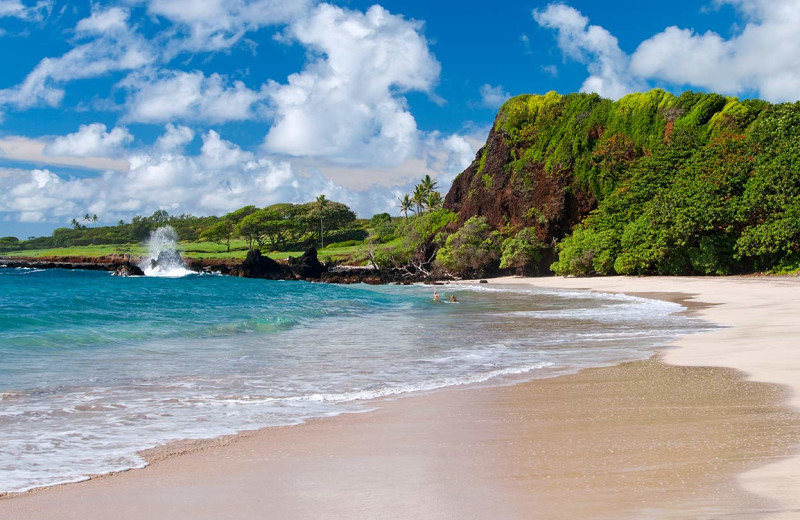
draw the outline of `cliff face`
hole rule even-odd
[[[732,132],[739,132],[754,119],[763,106],[717,95],[688,92],[678,97],[658,89],[645,93],[631,94],[617,101],[604,99],[595,94],[571,94],[521,95],[507,101],[500,109],[484,146],[469,167],[456,178],[445,200],[445,207],[459,214],[459,224],[476,215],[485,216],[494,228],[507,233],[534,226],[542,243],[549,246],[563,238],[608,196],[623,187],[636,165],[671,143],[676,131],[697,135],[699,149],[711,138]]]
[[[592,94],[521,95],[509,100],[500,108],[486,143],[470,166],[457,177],[445,200],[445,207],[458,213],[461,224],[472,216],[483,216],[505,237],[519,236],[523,228],[535,228],[540,244],[533,244],[547,258],[559,258],[550,266],[557,274],[724,274],[762,270],[792,271],[800,266],[800,102],[773,105],[759,100],[746,100],[709,93],[686,92],[678,96],[657,89],[649,92],[630,94],[614,102]]]
[[[514,168],[513,157],[521,156],[524,152],[499,125],[495,124],[490,132],[485,146],[479,150],[473,163],[455,179],[445,199],[444,207],[459,214],[459,225],[473,216],[485,216],[493,228],[500,229],[510,226],[516,229],[534,227],[543,243],[549,244],[562,238],[596,206],[596,198],[591,192],[579,187],[570,168],[560,168],[549,174],[543,162],[532,161]]]

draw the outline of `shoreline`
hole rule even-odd
[[[560,385],[563,380],[578,380],[587,377],[586,373],[595,374],[603,371],[610,373],[622,366],[631,367],[628,363],[614,367],[588,369],[576,375],[561,376],[551,379],[541,379],[506,387],[500,386],[486,387],[450,388],[420,395],[393,400],[380,400],[374,403],[378,410],[365,414],[345,414],[336,417],[312,420],[302,425],[283,428],[269,428],[251,431],[232,436],[206,441],[191,441],[179,444],[173,444],[145,452],[151,465],[147,469],[119,473],[103,476],[79,483],[43,488],[20,494],[10,495],[0,500],[0,513],[4,509],[4,505],[18,506],[21,502],[33,502],[36,509],[36,502],[53,502],[46,497],[78,495],[86,497],[84,490],[89,489],[89,496],[93,495],[91,489],[99,486],[99,492],[106,493],[109,486],[123,493],[127,493],[125,480],[135,482],[137,486],[146,485],[147,480],[153,480],[147,474],[157,470],[161,474],[166,466],[166,476],[175,471],[172,466],[186,466],[193,459],[202,458],[210,453],[219,452],[224,458],[224,453],[236,451],[238,446],[250,443],[255,439],[262,437],[272,438],[277,437],[290,439],[310,435],[306,433],[298,433],[298,429],[304,432],[310,432],[311,441],[317,443],[321,439],[314,440],[314,432],[318,430],[332,430],[346,437],[344,428],[350,428],[341,424],[374,424],[374,414],[378,414],[381,420],[388,419],[392,423],[398,414],[408,414],[413,402],[432,402],[452,400],[455,396],[470,394],[474,396],[491,394],[489,399],[493,400],[508,392],[524,394],[522,400],[531,399],[531,388],[538,389]],[[720,308],[713,305],[726,305],[725,302],[707,301],[715,298],[703,298],[702,291],[688,290],[696,279],[684,279],[676,284],[684,286],[682,290],[664,290],[665,282],[675,282],[679,279],[558,279],[547,278],[536,279],[503,278],[490,280],[492,285],[525,285],[545,288],[584,289],[615,293],[622,292],[636,296],[652,298],[656,296],[672,301],[678,301],[685,306],[690,305],[690,311],[708,319],[707,312]],[[791,477],[792,468],[798,468],[796,457],[788,459],[783,459],[776,463],[779,468],[764,466],[754,469],[750,467],[738,468],[747,470],[739,479],[746,489],[755,495],[766,497],[766,501],[752,500],[758,506],[746,506],[772,511],[790,511],[795,507],[793,503],[780,502],[778,499],[792,497],[776,491],[781,490],[791,490],[794,482]],[[680,356],[673,354],[687,349],[685,343],[697,340],[693,347],[703,349],[704,340],[710,335],[721,333],[728,333],[732,329],[722,329],[717,331],[679,337],[677,343],[678,349],[660,349],[658,356],[675,365],[693,364],[697,366],[710,366],[707,355],[695,353],[694,358],[689,355],[689,363],[684,363]],[[495,479],[499,478],[501,482],[491,482],[492,486],[503,488],[501,495],[505,496],[507,491],[501,483],[507,479],[509,475],[494,475]],[[476,412],[468,410],[470,404],[461,402],[457,412],[467,414]],[[798,391],[796,387],[792,387],[792,404],[797,406]],[[20,509],[18,518],[38,518]],[[724,279],[700,279],[696,282],[713,283]],[[464,493],[464,489],[455,489],[448,492],[459,494]],[[724,320],[712,319],[710,321],[724,324]],[[776,390],[783,400],[787,397],[781,392]],[[498,433],[493,430],[488,432],[490,437]],[[774,381],[767,378],[767,382],[778,383],[782,381]],[[740,282],[748,280],[739,278],[733,280]],[[794,284],[794,289],[800,288],[800,284]],[[718,366],[726,366],[722,363],[713,363]],[[736,498],[735,493],[727,499]],[[425,430],[433,426],[424,425]],[[519,407],[518,401],[512,406]],[[764,279],[756,279],[756,284]],[[766,376],[761,373],[760,380]],[[405,498],[414,499],[413,495]],[[796,445],[792,451],[796,453]]]
[[[580,289],[604,292],[622,292],[629,295],[663,293],[663,285],[672,286],[668,293],[680,292],[691,295],[688,301],[701,302],[701,307],[694,310],[700,318],[727,327],[697,335],[684,335],[662,352],[665,363],[675,366],[703,367],[708,366],[732,368],[745,374],[748,380],[780,385],[788,390],[787,404],[795,410],[800,410],[800,351],[792,348],[800,338],[800,324],[795,317],[800,309],[800,278],[771,276],[765,277],[732,276],[728,277],[617,277],[590,278],[522,278],[510,277],[496,279],[495,283],[564,289]],[[793,518],[800,509],[800,498],[795,491],[800,488],[800,446],[796,446],[793,456],[740,474],[737,478],[745,489],[781,504],[781,510],[770,514],[771,519]]]

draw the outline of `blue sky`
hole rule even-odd
[[[118,2],[66,3],[55,0],[0,0],[0,43],[5,71],[0,81],[0,236],[44,235],[89,211],[108,224],[163,208],[172,213],[221,214],[247,204],[262,206],[280,201],[304,202],[321,193],[352,206],[362,216],[394,209],[396,198],[425,173],[436,177],[445,189],[481,146],[500,103],[510,94],[591,91],[615,99],[634,91],[658,87],[674,92],[692,88],[779,102],[796,100],[800,89],[800,0],[676,0],[665,7],[648,2],[574,0],[566,3],[385,1],[379,4],[359,1],[269,0],[123,0]]]

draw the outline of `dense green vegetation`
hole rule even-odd
[[[558,259],[551,268],[558,274],[724,274],[740,272],[797,270],[800,265],[800,103],[773,105],[757,100],[742,101],[717,95],[687,92],[677,97],[658,89],[647,93],[631,94],[616,102],[588,94],[521,96],[511,99],[501,109],[495,128],[504,132],[514,147],[508,168],[510,176],[518,174],[533,162],[542,163],[553,176],[570,170],[578,186],[595,196],[598,207],[557,245]]]

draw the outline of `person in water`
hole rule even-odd
[[[440,302],[439,296],[437,292],[438,291],[434,291],[433,296],[433,301],[436,302]]]
[[[458,301],[455,295],[451,295],[450,300],[450,302],[457,303]]]

